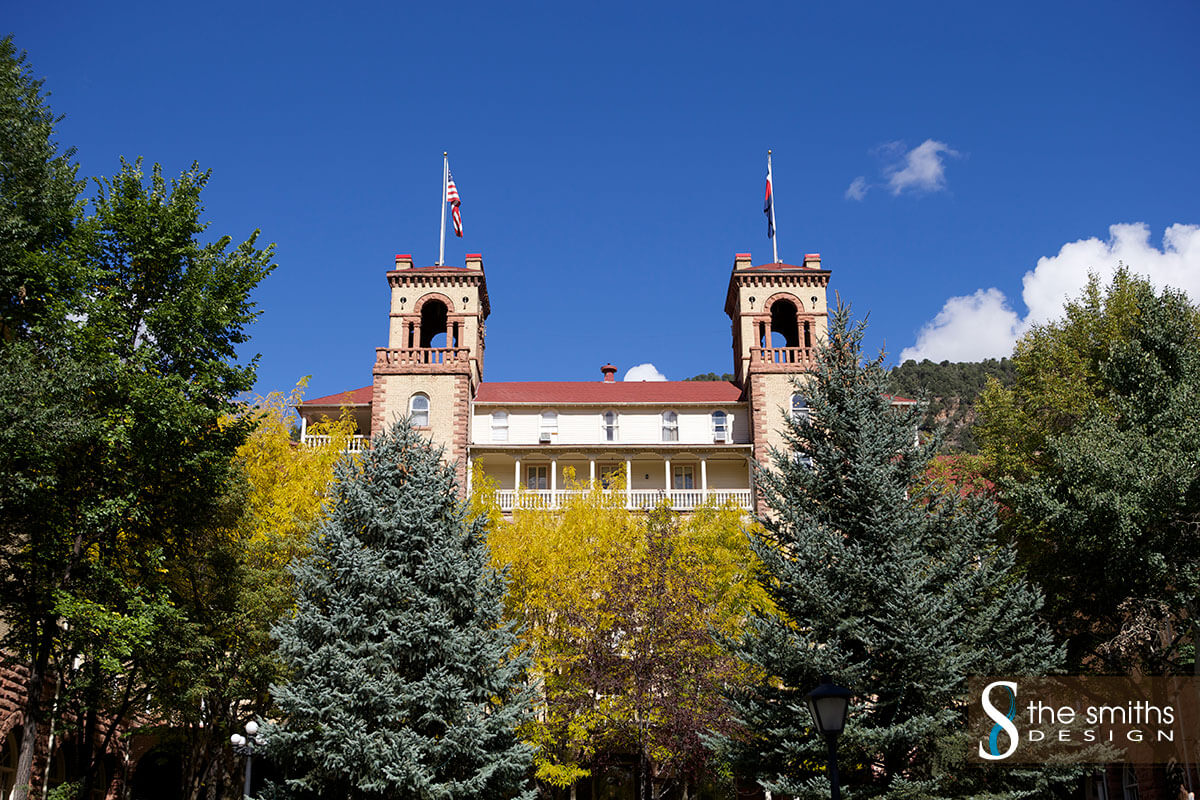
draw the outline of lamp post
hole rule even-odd
[[[837,739],[844,729],[849,702],[853,692],[832,683],[829,676],[822,676],[820,685],[807,695],[808,707],[818,731],[825,736],[828,750],[828,770],[831,783],[831,800],[840,800],[841,796],[837,762]]]
[[[257,721],[251,720],[245,724],[246,736],[236,733],[232,734],[230,738],[235,753],[246,756],[243,797],[248,800],[250,796],[252,760],[255,748],[263,743],[258,737],[259,727]]]

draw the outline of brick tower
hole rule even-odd
[[[373,374],[372,413],[372,433],[381,432],[406,414],[413,418],[415,426],[445,448],[447,461],[457,464],[456,472],[461,491],[465,487],[471,401],[482,379],[485,325],[490,310],[481,254],[467,254],[464,267],[437,266],[414,268],[411,254],[395,256],[395,269],[386,273],[391,292],[388,347],[378,348]]]
[[[753,266],[750,253],[738,253],[735,260],[728,289],[725,310],[731,319],[736,382],[741,385],[749,408],[754,456],[760,463],[766,463],[770,448],[783,445],[781,430],[785,411],[805,407],[803,389],[795,386],[796,378],[811,370],[817,342],[824,340],[827,330],[826,291],[830,273],[821,269],[819,254],[807,254],[801,266],[779,263]]]

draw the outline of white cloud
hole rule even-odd
[[[651,363],[643,363],[630,368],[623,377],[623,381],[665,381],[668,379]]]
[[[1065,301],[1078,297],[1090,273],[1096,273],[1104,284],[1109,282],[1119,263],[1123,263],[1135,274],[1146,276],[1158,288],[1170,287],[1185,291],[1194,301],[1200,299],[1200,225],[1174,224],[1164,231],[1162,250],[1150,245],[1150,229],[1143,223],[1110,225],[1108,241],[1091,238],[1064,244],[1057,255],[1039,258],[1035,268],[1024,275],[1022,297],[1028,313],[1022,318],[1009,308],[1005,296],[997,289],[980,290],[969,296],[949,298],[940,313],[920,329],[915,346],[903,349],[900,359],[968,361],[1009,356],[1017,338],[1035,324],[1043,324],[1062,317]]]
[[[915,346],[903,349],[900,360],[928,358],[935,361],[974,361],[989,357],[1000,357],[996,354],[1009,355],[1022,323],[1016,312],[1009,308],[1005,296],[996,288],[976,291],[973,295],[950,298],[936,317],[921,329]]]
[[[845,192],[845,198],[859,201],[863,200],[867,192],[870,188],[864,176],[860,176],[855,178]]]
[[[927,139],[925,142],[905,154],[900,161],[885,167],[884,173],[888,178],[888,185],[893,195],[898,195],[905,191],[922,192],[935,192],[946,188],[944,169],[944,156],[956,157],[960,154],[943,142]]]

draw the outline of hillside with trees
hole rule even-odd
[[[890,393],[926,402],[920,421],[921,430],[931,431],[944,424],[946,428],[946,437],[942,451],[974,453],[979,449],[974,435],[975,404],[990,377],[995,377],[1002,386],[1010,386],[1014,380],[1014,366],[1009,358],[957,363],[908,360],[891,370],[888,377]]]

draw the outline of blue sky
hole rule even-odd
[[[1194,2],[1087,3],[471,3],[109,3],[8,4],[3,23],[52,93],[60,143],[76,146],[83,174],[112,175],[120,157],[144,157],[176,175],[194,160],[214,171],[205,199],[211,233],[243,238],[257,227],[277,248],[278,269],[255,294],[262,311],[248,353],[260,353],[259,390],[287,389],[308,374],[310,397],[370,384],[375,347],[386,345],[388,292],[384,276],[396,253],[412,253],[419,265],[436,261],[442,152],[446,149],[462,197],[465,238],[447,241],[447,262],[482,251],[491,300],[486,380],[597,380],[606,360],[623,370],[648,361],[670,379],[732,370],[729,322],[721,310],[734,252],[752,251],[758,264],[772,258],[761,207],[767,149],[773,149],[780,256],[792,264],[820,251],[834,290],[870,321],[868,344],[891,354],[956,360],[1005,355],[1025,325],[1052,318],[1092,268],[1105,273],[1117,260],[1200,297],[1200,105],[1198,101],[1200,5]]]

